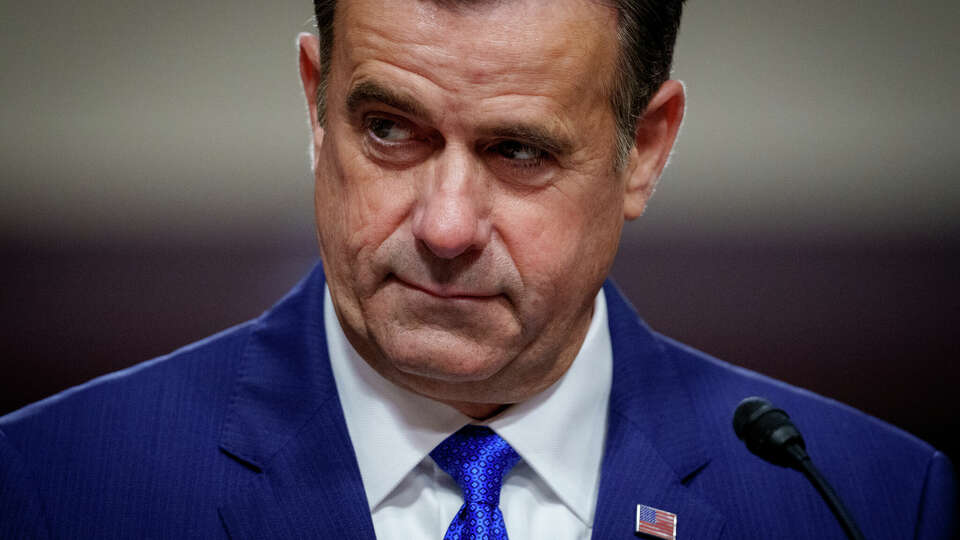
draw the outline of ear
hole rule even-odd
[[[317,36],[310,33],[300,33],[298,37],[299,61],[300,76],[306,100],[313,143],[311,147],[311,161],[316,171],[316,161],[323,138],[324,131],[318,122],[317,93],[320,82],[320,62]]]
[[[635,133],[634,146],[631,150],[626,172],[627,176],[625,189],[624,212],[625,219],[632,220],[642,215],[648,200],[652,194],[655,186],[667,163],[683,118],[685,103],[685,94],[683,84],[675,80],[667,80],[650,100],[642,118],[638,120]]]

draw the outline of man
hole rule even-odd
[[[607,278],[624,220],[640,216],[672,148],[685,109],[683,87],[667,79],[680,2],[565,0],[465,1],[444,0],[316,1],[319,36],[300,36],[300,70],[310,114],[318,237],[323,264],[272,310],[257,319],[162,358],[79,387],[0,420],[0,537],[459,538],[634,538],[641,521],[667,520],[660,538],[843,538],[838,522],[799,473],[765,464],[749,454],[729,429],[731,410],[745,395],[764,394],[791,412],[807,437],[810,453],[835,485],[868,538],[950,538],[957,496],[950,462],[925,444],[848,408],[706,357],[647,330]]]

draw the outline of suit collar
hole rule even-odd
[[[335,418],[343,419],[329,360],[323,320],[324,276],[319,263],[310,274],[254,325],[242,359],[230,407],[221,435],[221,448],[251,466],[259,469],[320,410],[333,410]],[[664,458],[681,480],[710,461],[694,416],[694,404],[679,366],[669,360],[660,341],[639,318],[634,309],[610,280],[604,286],[613,348],[614,368],[609,410],[621,416],[651,441],[656,441]]]
[[[324,405],[338,398],[330,371],[322,318],[322,306],[324,278],[321,265],[317,265],[310,274],[255,323],[242,357],[229,411],[221,435],[221,449],[260,470],[280,448]]]
[[[604,286],[608,307],[614,363],[606,444],[593,538],[633,538],[635,508],[639,503],[678,514],[678,532],[682,537],[704,539],[717,538],[723,527],[723,518],[688,486],[692,479],[709,464],[710,456],[702,438],[693,399],[689,392],[682,367],[669,357],[660,340],[638,317],[633,308],[609,280]]]
[[[701,435],[692,397],[680,366],[668,358],[662,342],[638,316],[635,310],[612,282],[608,281],[604,287],[607,296],[614,361],[614,371],[609,410],[617,413],[635,429],[655,444],[678,478],[683,479],[707,464],[711,459]]]
[[[372,539],[374,535],[370,512],[329,364],[323,326],[324,275],[319,264],[311,274],[254,325],[241,362],[231,404],[221,435],[221,450],[247,467],[251,480],[220,507],[221,516],[232,538],[323,536]],[[605,284],[614,362],[606,441],[594,529],[594,538],[633,538],[635,504],[644,504],[679,514],[678,530],[682,536],[705,539],[718,537],[724,520],[685,485],[710,461],[698,430],[692,399],[683,381],[682,367],[670,361],[659,340],[643,323],[611,282]]]

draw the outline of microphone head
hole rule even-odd
[[[740,402],[734,413],[733,422],[734,431],[752,453],[771,463],[782,466],[797,468],[800,461],[806,457],[805,444],[801,435],[784,411],[775,407],[766,399],[759,397],[748,397]]]

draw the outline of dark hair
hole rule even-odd
[[[613,7],[618,13],[618,35],[619,49],[616,72],[610,91],[611,105],[615,115],[617,132],[617,167],[622,166],[634,140],[636,125],[653,95],[669,77],[672,63],[673,51],[681,17],[683,0],[597,0]],[[314,0],[315,14],[319,40],[320,78],[317,97],[319,122],[323,125],[325,114],[325,97],[334,40],[334,14],[337,0]]]

